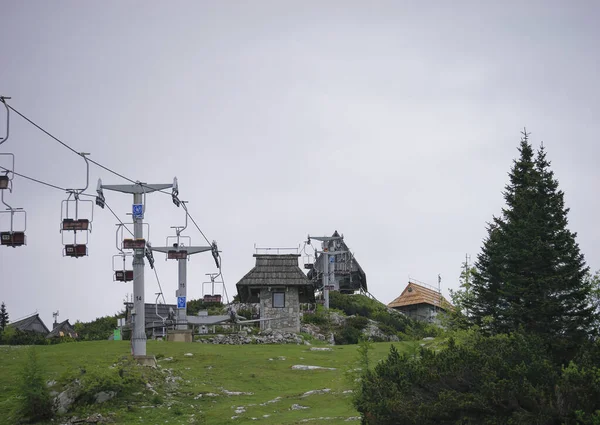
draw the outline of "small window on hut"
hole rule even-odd
[[[272,295],[272,302],[273,308],[284,308],[285,306],[285,293],[283,292],[273,292]]]

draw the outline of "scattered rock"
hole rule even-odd
[[[52,381],[48,381],[46,385],[47,385],[48,389],[49,388],[53,387],[56,383],[56,381],[54,380],[50,380]]]
[[[336,370],[336,368],[330,368],[318,366],[306,365],[294,365],[290,367],[293,370]]]
[[[333,349],[328,347],[312,347],[311,346],[310,351],[333,351]]]
[[[308,409],[310,408],[306,406],[302,406],[298,404],[293,404],[290,409],[291,410],[301,410]]]
[[[234,410],[237,415],[238,413],[238,415],[246,412],[246,408],[244,406],[240,406],[236,408],[234,409],[236,410]]]
[[[193,353],[185,353],[184,356],[187,357],[193,357]]]
[[[220,394],[212,393],[201,393],[194,397],[195,401],[196,400],[203,397],[218,397],[219,395]]]
[[[110,400],[115,397],[117,393],[114,391],[104,391],[97,393],[95,396],[95,403],[99,404]]]
[[[75,380],[62,392],[56,397],[54,401],[56,408],[57,413],[61,414],[65,414],[81,393],[82,390],[80,380]]]
[[[433,337],[427,337],[423,338],[423,341],[430,341],[436,339]]]
[[[278,396],[274,399],[268,401],[264,403],[260,404],[260,406],[266,406],[266,405],[275,403],[280,401],[283,398]]]
[[[286,357],[282,356],[281,356],[277,358],[279,359],[277,360],[285,361],[286,359]]]
[[[269,329],[267,329],[259,334],[258,336],[250,335],[243,336],[239,333],[234,335],[222,335],[220,334],[210,338],[204,338],[198,341],[207,344],[218,344],[231,345],[252,344],[303,344],[304,340],[302,336],[294,333],[283,333]]]
[[[345,390],[344,389],[343,394],[348,394],[353,393],[353,390],[349,389],[351,390]]]
[[[224,394],[228,396],[235,396],[248,395],[252,395],[255,393],[249,392],[233,391],[229,391],[224,389],[222,390],[223,394]]]
[[[318,394],[325,394],[331,392],[331,389],[326,388],[324,389],[316,390],[312,390],[304,393],[301,397],[305,397]]]

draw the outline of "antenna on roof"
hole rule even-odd
[[[55,325],[57,322],[57,318],[59,315],[59,310],[56,310],[58,311],[52,313],[54,320]]]

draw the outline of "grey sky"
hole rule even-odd
[[[591,1],[459,2],[188,1],[14,2],[0,0],[0,94],[13,97],[10,104],[80,151],[92,152],[91,158],[130,177],[150,183],[168,183],[177,175],[182,197],[207,237],[217,240],[223,252],[223,270],[230,298],[235,292],[235,284],[253,265],[253,246],[297,246],[310,234],[329,234],[339,229],[366,272],[371,293],[386,303],[400,294],[410,276],[433,284],[441,272],[444,289],[455,288],[465,252],[475,257],[485,236],[485,223],[503,207],[502,190],[524,125],[536,146],[543,140],[571,211],[570,224],[592,269],[600,268],[598,172],[600,88],[597,82],[600,3]],[[89,320],[118,311],[133,285],[112,282],[115,218],[106,210],[96,209],[87,259],[63,258],[59,229],[61,193],[18,178],[10,202],[28,210],[28,247],[0,250],[0,300],[6,301],[12,321],[36,310],[50,323],[52,311],[59,309],[63,318]],[[85,177],[83,161],[12,114],[10,139],[0,151],[16,153],[16,171],[65,187],[82,186]],[[147,213],[153,245],[162,244],[172,225],[183,223],[184,215],[164,194],[149,195]],[[189,263],[189,298],[200,297],[204,274],[215,271],[210,255],[199,254]],[[157,254],[157,268],[168,302],[175,301],[176,266]],[[130,196],[106,192],[107,202],[124,220],[131,207]],[[106,185],[124,182],[93,166],[91,174],[92,187],[100,176]],[[146,301],[152,301],[158,284],[147,268]],[[189,228],[194,244],[204,244],[199,232]]]

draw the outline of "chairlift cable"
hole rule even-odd
[[[70,146],[49,132],[29,118],[20,112],[10,105],[6,103],[6,104],[10,109],[32,125],[45,134],[59,143],[64,147],[71,151],[79,156],[82,156],[80,152],[78,152]],[[88,158],[88,161],[98,166],[103,169],[135,184],[137,182],[113,170],[112,170],[93,160]]]
[[[82,154],[58,138],[7,103],[5,101],[5,105],[22,118],[42,132],[72,152],[82,157]],[[129,178],[97,162],[90,158],[85,158],[91,163],[131,183],[140,185],[143,187],[149,187],[142,183]],[[210,245],[210,241],[202,231],[194,219],[189,212],[185,204],[183,204],[184,210],[197,229]],[[38,181],[38,183],[44,184],[62,190],[67,190],[59,187]],[[158,192],[172,196],[172,193],[166,192],[163,190],[158,190]],[[17,175],[19,174],[15,173],[13,174]],[[32,180],[36,180],[29,178]]]
[[[159,278],[157,272],[156,266],[153,268],[156,278],[159,288],[161,295],[163,299],[163,302],[166,306],[166,301],[164,295]]]
[[[67,192],[67,189],[36,179],[19,173],[13,171],[2,166],[0,166],[1,170],[7,171],[15,175],[40,184],[56,189]]]

